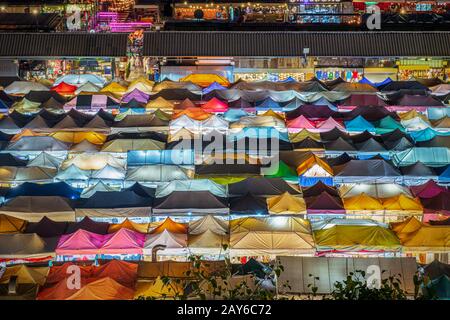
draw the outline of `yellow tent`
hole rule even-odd
[[[450,249],[450,226],[443,225],[441,226],[432,226],[423,224],[413,217],[411,217],[401,222],[391,223],[391,227],[401,241],[405,252],[432,252],[434,253],[439,252],[449,253]]]
[[[17,277],[17,282],[15,283],[22,284],[33,284],[44,285],[49,271],[49,267],[30,267],[26,265],[14,265],[16,266],[7,267],[0,279],[0,284],[7,284],[12,276]]]
[[[60,170],[63,170],[67,168],[72,165],[74,165],[82,170],[101,170],[107,165],[118,168],[125,168],[125,160],[117,158],[107,153],[81,153],[83,154],[78,154],[64,161],[61,165]]]
[[[312,177],[320,177],[331,176],[333,175],[333,171],[329,164],[316,155],[311,153],[308,158],[301,162],[298,166],[296,170],[298,175],[302,175]]]
[[[398,195],[393,197],[382,199],[383,208],[390,213],[409,214],[423,214],[423,208],[418,198],[411,198],[403,194]]]
[[[383,205],[379,200],[368,195],[362,192],[361,194],[351,197],[343,199],[344,209],[349,213],[361,213],[365,214],[370,213],[383,213],[384,209]]]
[[[230,245],[231,249],[230,254],[235,255],[284,254],[312,253],[314,245],[309,222],[307,220],[294,217],[283,217],[279,216],[277,217],[259,218],[251,217],[236,219],[230,221]]]
[[[399,239],[396,236],[391,230],[378,226],[348,225],[336,225],[327,229],[318,230],[314,232],[314,238],[318,251],[331,251],[335,250],[342,251],[398,251],[401,247]]]
[[[50,136],[54,137],[54,138],[67,143],[72,143],[76,144],[81,142],[84,140],[86,140],[93,144],[101,145],[102,144],[106,141],[106,135],[95,132],[79,132],[61,131],[57,131],[55,132],[50,134]]]
[[[222,185],[226,185],[239,182],[244,180],[248,178],[247,176],[226,176],[222,177],[218,176],[211,176],[207,178],[214,182]],[[196,178],[202,179],[206,177],[197,176]]]
[[[174,103],[171,102],[167,100],[162,97],[159,97],[154,100],[150,100],[146,105],[145,108],[148,110],[162,109],[165,110],[173,110],[175,106]]]
[[[265,112],[261,114],[257,115],[264,117],[262,116],[274,117],[280,120],[284,121],[285,119],[284,114],[278,113],[274,111],[271,109],[270,109]]]
[[[30,137],[41,136],[45,136],[45,134],[35,132],[29,129],[25,129],[19,133],[14,135],[11,140],[12,141],[17,141],[21,139],[23,137]]]
[[[206,87],[210,85],[215,82],[223,86],[229,86],[229,82],[226,78],[216,74],[190,74],[179,80],[179,81],[186,82],[191,82],[203,87]]]
[[[394,222],[390,223],[390,227],[397,235],[402,242],[411,237],[412,233],[413,234],[422,227],[422,223],[414,217],[410,217],[400,222]]]
[[[41,104],[42,103],[31,101],[25,98],[21,100],[16,102],[11,106],[10,111],[14,110],[18,112],[24,113],[33,112],[31,113],[37,112],[41,109],[39,108]]]
[[[167,298],[170,299],[183,294],[184,291],[183,286],[174,279],[170,279],[169,283],[165,283],[159,276],[155,281],[147,282],[140,282],[142,281],[137,282],[135,293],[134,297],[137,298],[142,297],[158,299],[163,299]]]
[[[110,224],[108,229],[108,233],[113,233],[123,228],[142,233],[147,233],[149,229],[149,224],[147,223],[137,223],[132,221],[128,219],[125,219],[122,223],[116,224]]]
[[[185,128],[182,128],[177,131],[172,133],[169,133],[167,140],[168,142],[177,141],[183,139],[187,139],[189,140],[197,138],[199,135]]]
[[[151,93],[154,85],[154,82],[147,79],[141,76],[141,77],[138,78],[134,80],[129,84],[127,92],[130,92],[136,89],[143,92],[147,93]]]
[[[406,112],[398,113],[399,118],[404,121],[406,120],[410,120],[418,117],[419,118],[420,118],[426,122],[429,123],[429,121],[427,117],[423,114],[414,109],[412,109]]]
[[[289,133],[289,138],[290,142],[295,143],[300,142],[307,138],[309,138],[318,142],[321,141],[320,134],[321,133],[311,132],[305,129],[302,129],[302,130],[296,133]]]
[[[25,229],[27,222],[28,221],[24,220],[14,217],[3,214],[0,214],[0,234],[4,234],[21,233]]]
[[[115,96],[121,96],[127,92],[127,88],[116,82],[112,82],[110,83],[100,90],[100,92],[106,93],[110,93],[114,95]]]
[[[293,196],[288,191],[278,196],[274,196],[266,199],[269,213],[274,214],[302,214],[306,213],[306,206],[305,202],[303,198]]]

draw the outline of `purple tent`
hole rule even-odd
[[[137,89],[135,89],[125,94],[122,98],[121,102],[123,103],[127,103],[134,99],[135,100],[138,102],[143,103],[147,103],[149,99],[150,95],[147,94]]]

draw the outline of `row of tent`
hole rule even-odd
[[[222,113],[229,110],[240,109],[250,112],[273,110],[286,112],[291,111],[302,105],[325,106],[335,111],[339,110],[346,111],[359,107],[369,107],[373,106],[384,107],[397,111],[403,111],[413,109],[424,111],[428,109],[443,109],[448,102],[450,93],[444,96],[435,96],[424,94],[397,93],[386,97],[375,94],[353,94],[329,92],[302,94],[290,91],[251,92],[235,90],[213,91],[203,96],[197,95],[183,89],[168,89],[151,96],[136,89],[119,100],[107,93],[82,93],[69,100],[58,94],[51,91],[32,91],[23,97],[10,99],[5,93],[0,92],[0,110],[5,113],[15,110],[24,113],[34,113],[44,109],[59,111],[74,109],[91,112],[103,109],[118,112],[132,111],[138,113],[160,110],[168,112],[175,110],[185,109],[189,107],[196,108],[209,112]]]
[[[23,150],[17,157],[7,153],[0,153],[0,182],[5,186],[13,186],[28,182],[46,183],[55,182],[65,182],[75,187],[87,187],[100,182],[117,187],[128,186],[136,182],[152,185],[177,180],[210,179],[221,184],[227,184],[253,177],[280,178],[290,183],[310,186],[320,181],[330,185],[338,185],[348,183],[394,183],[408,185],[416,185],[432,179],[446,186],[450,181],[450,171],[448,164],[450,155],[448,148],[438,147],[421,148],[415,147],[394,154],[390,161],[379,154],[356,158],[343,153],[336,157],[320,157],[311,152],[291,151],[282,151],[272,156],[264,150],[258,150],[266,155],[265,161],[270,160],[274,162],[264,164],[245,154],[245,148],[238,154],[225,154],[225,157],[206,154],[201,161],[195,159],[197,151],[180,149],[168,150],[142,150],[128,151],[123,158],[107,152],[92,152],[92,150],[81,150],[71,153],[64,149],[41,152],[35,149]],[[29,160],[24,156],[30,157],[33,152],[36,156]]]
[[[277,82],[273,81],[252,81],[248,82],[241,79],[233,83],[229,83],[224,77],[216,74],[191,74],[177,81],[165,79],[157,83],[141,77],[129,82],[121,80],[108,83],[102,77],[86,74],[81,75],[66,75],[56,79],[53,83],[44,80],[35,82],[29,81],[15,81],[3,89],[9,94],[25,94],[32,90],[52,90],[65,95],[73,95],[82,92],[109,92],[120,96],[138,89],[149,94],[169,89],[184,89],[195,92],[207,93],[213,90],[223,90],[228,89],[258,91],[268,90],[279,91],[318,92],[326,91],[349,92],[386,92],[403,90],[430,91],[440,94],[445,93],[448,89],[447,84],[439,79],[413,79],[406,81],[394,81],[388,78],[379,83],[374,83],[365,78],[358,82],[347,82],[341,78],[330,81],[321,81],[316,78],[303,82],[299,82],[292,79]]]
[[[18,187],[2,190],[4,202],[0,209],[0,213],[20,219],[36,222],[46,217],[59,221],[72,221],[86,217],[114,221],[119,218],[146,221],[152,217],[179,216],[183,219],[210,214],[229,216],[307,216],[315,220],[327,217],[356,218],[370,218],[383,222],[396,220],[415,215],[419,220],[445,224],[449,222],[450,202],[448,189],[438,185],[431,180],[424,184],[409,188],[395,184],[346,184],[337,189],[326,185],[321,182],[300,191],[280,179],[254,179],[250,178],[227,186],[220,185],[209,180],[177,181],[162,184],[156,188],[146,187],[137,183],[121,190],[99,183],[82,191],[75,189],[64,183],[37,184],[25,183]]]
[[[12,264],[24,261],[31,262],[46,261],[55,258],[59,261],[68,261],[82,259],[111,259],[115,257],[128,260],[141,260],[145,256],[151,256],[156,247],[159,255],[170,257],[196,255],[222,256],[227,252],[234,256],[258,256],[291,255],[367,254],[375,256],[390,253],[446,253],[449,249],[450,226],[425,224],[412,217],[388,225],[370,220],[334,219],[315,222],[295,217],[247,217],[227,221],[215,216],[208,215],[200,219],[192,221],[188,224],[176,222],[168,217],[160,223],[140,224],[125,220],[119,224],[100,223],[85,219],[78,223],[56,222],[47,218],[29,226],[28,230],[34,230],[51,237],[43,237],[35,233],[8,233],[0,234],[0,261]],[[77,230],[67,234],[69,228]],[[85,230],[93,229],[102,233]]]

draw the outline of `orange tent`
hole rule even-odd
[[[209,118],[212,114],[207,112],[200,108],[194,107],[196,108],[189,108],[179,111],[176,110],[174,114],[172,115],[172,119],[176,119],[182,116],[183,115],[185,115],[192,119],[197,120],[204,120]]]
[[[220,100],[215,97],[214,97],[200,107],[207,112],[226,112],[228,109],[228,104],[225,102]]]
[[[384,208],[380,201],[376,198],[374,198],[364,193],[351,197],[345,198],[343,199],[344,207],[347,212],[364,213],[379,212],[383,212]]]
[[[165,219],[163,223],[162,223],[151,231],[150,233],[153,234],[157,234],[161,233],[166,230],[172,233],[187,233],[188,229],[187,225],[180,223],[175,222],[169,217]]]
[[[69,289],[67,282],[65,279],[59,282],[56,286],[42,290],[37,296],[37,300],[128,300],[133,298],[134,294],[134,290],[123,286],[109,277],[106,277],[87,284],[82,284],[80,289]]]
[[[330,165],[323,160],[321,158],[314,154],[310,154],[310,156],[298,165],[296,170],[298,175],[302,175],[304,174],[315,167],[322,169],[327,173],[332,176],[333,175],[333,171]],[[317,170],[312,170],[315,171],[319,171]]]
[[[118,260],[112,260],[100,266],[88,265],[87,266],[79,265],[81,280],[82,284],[90,283],[104,277],[109,277],[122,285],[132,288],[136,280],[138,264]],[[69,275],[72,273],[67,271],[69,267],[75,265],[74,263],[68,262],[58,266],[52,266],[47,277],[46,282],[47,286],[60,283],[61,282],[66,282]]]
[[[230,83],[229,83],[227,79],[219,75],[215,74],[190,74],[179,80],[179,81],[186,82],[191,82],[196,84],[202,87],[206,87],[210,85],[215,82],[223,86],[229,86]]]
[[[395,232],[398,238],[403,242],[411,238],[413,234],[417,232],[423,225],[421,222],[414,217],[409,217],[403,221],[390,223],[390,225],[391,229]]]
[[[30,137],[41,136],[45,136],[45,134],[37,133],[29,129],[25,129],[19,133],[14,135],[11,139],[11,142],[17,141],[19,140],[23,137]]]
[[[27,222],[28,221],[24,220],[14,217],[3,214],[0,214],[0,234],[6,234],[21,233],[25,229]]]
[[[150,224],[146,223],[142,224],[136,223],[128,219],[125,219],[122,223],[118,224],[110,224],[109,226],[108,233],[113,233],[123,228],[142,233],[147,233]]]

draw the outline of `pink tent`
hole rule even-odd
[[[145,239],[145,235],[141,233],[124,228],[120,228],[117,232],[110,234],[104,235],[104,243],[100,249],[100,253],[105,254],[142,254],[142,248],[144,247]]]
[[[124,103],[128,103],[129,102],[133,99],[141,103],[147,103],[149,99],[150,95],[143,92],[137,89],[135,89],[127,93],[123,96],[121,101]]]
[[[426,199],[432,198],[438,195],[443,192],[448,192],[447,188],[440,186],[433,180],[430,180],[424,184],[410,187],[411,191],[415,197],[423,198]]]
[[[97,254],[103,242],[103,236],[98,234],[97,234],[80,229],[75,232],[71,234],[66,235],[62,235],[58,243],[57,247],[55,251],[57,255],[64,255],[87,254]]]
[[[142,254],[142,249],[145,242],[145,235],[128,229],[123,228],[118,231],[110,234],[102,235],[86,231],[81,229],[71,234],[61,236],[56,251],[57,255],[78,255],[101,254]]]
[[[296,129],[315,129],[315,128],[314,124],[303,115],[301,115],[291,120],[288,120],[287,122],[287,126],[289,131],[292,132],[296,131]]]
[[[220,100],[215,97],[214,97],[201,106],[204,111],[212,113],[221,112],[226,112],[228,109],[228,104]]]
[[[340,130],[345,131],[345,129],[343,125],[331,117],[330,116],[327,120],[320,122],[316,125],[316,131],[323,132],[329,131],[335,128],[337,128]]]

